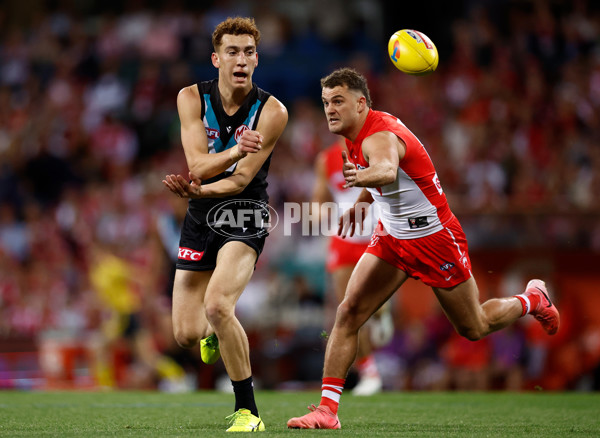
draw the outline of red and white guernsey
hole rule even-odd
[[[342,153],[345,149],[338,141],[324,151],[325,170],[329,189],[332,195],[334,201],[338,207],[338,218],[348,209],[353,206],[363,188],[344,188],[345,180],[343,174],[343,162]],[[377,222],[377,216],[373,207],[371,207],[363,223],[363,229],[362,234],[357,230],[353,237],[348,236],[344,237],[346,241],[355,242],[368,243]],[[337,231],[337,219],[333,223]],[[338,236],[334,235],[333,238],[342,239]]]
[[[420,141],[399,119],[387,113],[370,109],[365,122],[355,141],[345,140],[350,153],[349,160],[360,169],[370,167],[362,152],[362,143],[364,139],[377,132],[388,131],[398,136],[406,145],[406,152],[398,167],[396,180],[392,183],[378,188],[367,188],[380,208],[378,209],[381,222],[387,232],[397,239],[412,239],[427,236],[441,230],[444,224],[454,218],[429,155]]]

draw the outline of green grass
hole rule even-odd
[[[370,438],[377,437],[600,437],[600,394],[591,393],[387,393],[367,398],[358,398],[348,394],[343,394],[340,415],[342,429],[337,431],[317,431],[287,430],[286,425],[287,418],[307,413],[306,406],[319,401],[319,394],[315,392],[295,393],[262,391],[257,393],[257,402],[267,429],[265,436],[303,437],[325,436]],[[21,437],[211,437],[226,436],[224,417],[233,411],[233,395],[213,392],[199,392],[188,394],[166,394],[154,392],[20,392],[0,391],[0,436]]]

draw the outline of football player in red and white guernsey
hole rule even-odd
[[[326,215],[329,222],[336,223],[342,213],[353,205],[361,188],[345,188],[342,153],[346,148],[342,138],[319,153],[315,162],[315,183],[313,189],[312,201],[321,206],[321,216]],[[357,356],[355,366],[358,372],[359,381],[352,391],[353,395],[362,396],[370,396],[383,390],[383,382],[375,361],[373,350],[390,342],[394,329],[390,306],[386,303],[373,316],[360,332]],[[362,232],[357,232],[352,236],[342,237],[335,235],[330,237],[326,263],[326,269],[332,281],[332,291],[335,295],[337,305],[343,300],[347,285],[354,267],[365,251],[370,241],[370,237],[376,223],[376,213],[370,211],[363,224]]]
[[[365,78],[354,70],[343,67],[321,80],[323,105],[330,131],[345,137],[348,154],[343,151],[345,187],[364,187],[353,208],[348,209],[341,218],[338,232],[340,236],[353,235],[368,203],[379,203],[379,223],[365,253],[356,266],[349,281],[344,300],[338,307],[335,323],[326,348],[320,406],[312,405],[310,414],[288,420],[289,428],[340,429],[337,411],[347,372],[356,356],[359,329],[376,310],[389,299],[408,277],[416,278],[432,288],[445,313],[459,334],[474,341],[511,324],[528,313],[532,314],[549,334],[555,334],[560,324],[558,311],[551,301],[543,281],[535,279],[528,283],[524,292],[509,298],[491,299],[481,305],[476,283],[472,275],[466,237],[457,219],[451,211],[431,160],[418,138],[397,117],[372,109],[369,90]]]

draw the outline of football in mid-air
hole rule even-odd
[[[426,75],[436,70],[439,60],[439,56],[436,48],[432,41],[424,34],[416,30],[404,29],[394,33],[389,40],[388,45],[388,50],[389,56],[394,65],[402,72],[413,75]]]

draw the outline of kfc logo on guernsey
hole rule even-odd
[[[214,140],[219,138],[220,137],[220,133],[218,130],[210,128],[206,128],[206,131],[208,138]]]
[[[180,247],[179,250],[178,255],[178,259],[186,260],[191,261],[198,261],[202,259],[204,252],[204,251],[199,252],[188,248],[182,247]]]
[[[244,131],[248,130],[249,128],[249,127],[245,125],[240,125],[236,130],[234,136],[235,141],[238,143]]]

